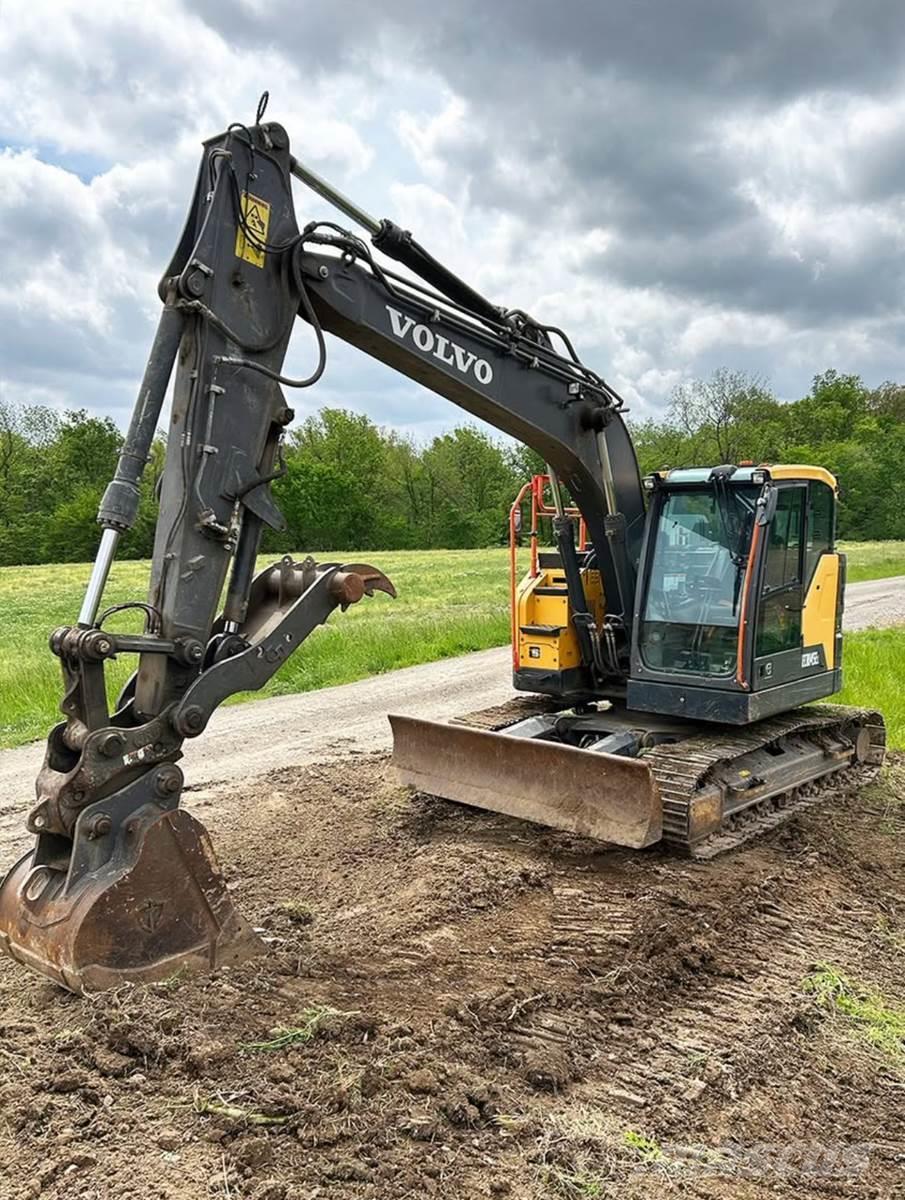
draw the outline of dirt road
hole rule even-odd
[[[851,584],[846,589],[844,621],[844,628],[852,631],[869,627],[885,627],[905,623],[905,575]]]
[[[185,774],[195,794],[284,767],[299,766],[337,756],[386,749],[391,741],[386,714],[391,711],[436,719],[501,703],[513,694],[509,683],[510,661],[508,646],[464,656],[412,667],[347,685],[227,707],[216,714],[202,739],[185,743]],[[0,846],[4,846],[18,816],[32,800],[31,782],[39,770],[44,744],[36,743],[0,753]],[[905,576],[848,586],[844,627],[848,630],[905,622]]]

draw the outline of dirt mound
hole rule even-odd
[[[657,849],[638,854],[608,849],[506,819],[401,792],[384,757],[362,757],[337,765],[274,773],[258,786],[200,802],[238,902],[268,942],[266,955],[209,979],[187,978],[80,1000],[0,962],[0,1196],[5,1200],[143,1200],[455,1197],[722,1196],[885,1196],[903,1170],[898,1135],[905,1068],[805,992],[801,982],[820,963],[903,1001],[905,766],[841,807],[814,809],[763,841],[711,864],[680,861]],[[814,1147],[830,1148],[815,1168]]]

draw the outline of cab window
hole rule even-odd
[[[806,556],[806,580],[810,581],[813,576],[817,563],[823,553],[832,550],[834,530],[834,496],[831,488],[823,482],[812,481],[809,486],[809,505]]]
[[[806,488],[792,487],[779,490],[775,515],[769,527],[755,652],[756,656],[769,655],[798,647],[801,643],[801,564]]]

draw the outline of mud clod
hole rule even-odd
[[[404,1081],[408,1090],[414,1094],[435,1095],[440,1091],[440,1084],[435,1074],[426,1068],[411,1072]]]

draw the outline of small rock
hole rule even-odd
[[[682,1098],[688,1102],[692,1102],[698,1099],[708,1086],[706,1080],[702,1079],[693,1079],[688,1084],[682,1093]]]
[[[610,1088],[609,1091],[610,1096],[638,1107],[645,1107],[647,1103],[646,1098],[622,1088]]]
[[[67,1171],[71,1171],[81,1169],[88,1169],[97,1166],[98,1160],[94,1155],[82,1152],[72,1155],[68,1161]]]

